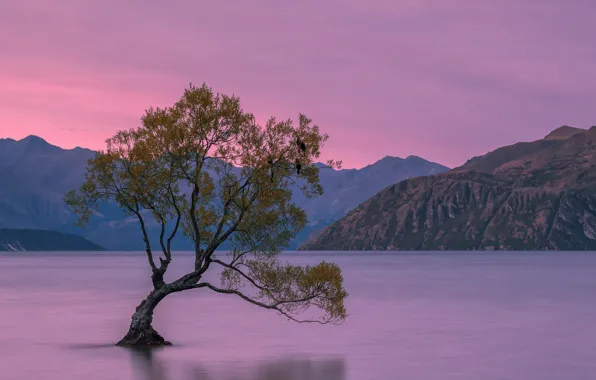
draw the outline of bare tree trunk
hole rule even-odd
[[[172,344],[167,341],[152,328],[153,314],[155,308],[159,302],[173,291],[166,285],[158,289],[153,290],[137,307],[135,312],[132,316],[132,318],[128,333],[117,344],[118,346],[129,347],[152,347],[170,345]]]

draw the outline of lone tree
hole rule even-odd
[[[115,201],[125,213],[138,219],[151,274],[153,288],[133,313],[128,333],[117,344],[123,346],[147,346],[170,345],[152,328],[153,310],[169,294],[186,290],[204,288],[218,293],[235,295],[248,302],[266,309],[272,309],[296,322],[339,323],[347,317],[344,301],[346,293],[340,268],[336,264],[324,262],[314,266],[296,266],[280,261],[277,256],[290,240],[306,224],[306,213],[292,202],[292,190],[301,191],[307,198],[322,194],[317,167],[314,163],[328,137],[304,115],[300,115],[298,125],[290,121],[277,121],[271,117],[264,127],[257,124],[253,115],[242,111],[238,97],[216,94],[204,84],[200,87],[190,86],[172,107],[147,109],[139,127],[117,133],[106,141],[107,150],[98,152],[88,163],[85,181],[79,189],[68,192],[64,199],[79,216],[78,223],[84,227],[100,202]],[[168,283],[165,276],[172,259],[171,243],[177,234],[183,234],[190,239],[194,248],[194,264],[185,275]],[[154,218],[159,227],[159,246],[156,251],[151,245],[148,218]],[[208,271],[219,273],[220,285],[205,281],[204,274]],[[299,318],[311,306],[318,308],[319,314],[303,319]],[[329,161],[327,166],[338,167],[341,162]],[[216,251],[225,241],[228,251]]]

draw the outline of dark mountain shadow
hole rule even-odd
[[[266,360],[247,365],[243,363],[236,366],[227,364],[225,371],[217,371],[205,365],[192,364],[182,378],[175,378],[168,374],[166,364],[155,355],[155,350],[131,350],[131,359],[135,376],[134,378],[140,380],[344,380],[346,372],[344,359],[322,359],[318,360],[306,359],[282,358],[274,360]]]

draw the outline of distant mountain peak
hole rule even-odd
[[[47,144],[47,141],[40,137],[35,135],[28,135],[28,136],[18,141],[21,142],[42,142]]]
[[[403,158],[395,156],[386,155],[381,159],[376,162],[382,161],[399,160],[403,160]]]
[[[398,156],[394,156],[386,155],[381,159],[376,162],[382,162],[403,161],[424,161],[428,162],[428,160],[416,155],[408,155],[407,157],[403,158]]]
[[[321,168],[328,168],[328,165],[324,164],[326,163],[319,162],[314,163],[315,166],[320,169]]]
[[[368,166],[373,166],[377,165],[381,163],[389,163],[394,162],[401,161],[405,160],[403,158],[394,156],[387,155],[385,156],[371,164],[367,165]]]
[[[419,160],[425,161],[429,161],[419,156],[415,155],[408,155],[405,159],[405,160],[412,161],[421,161]]]
[[[70,150],[75,151],[79,151],[90,152],[94,152],[93,150],[86,148],[78,146],[77,146]]]
[[[30,135],[16,142],[19,144],[23,144],[30,147],[41,148],[46,148],[52,146],[52,145],[42,138],[38,136],[32,135]]]
[[[564,125],[552,131],[546,136],[543,138],[546,140],[566,140],[579,133],[587,131],[584,129]]]

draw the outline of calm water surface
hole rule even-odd
[[[121,253],[89,254],[11,253],[0,255],[0,380],[70,379],[103,380],[141,379],[164,380],[278,380],[507,379],[571,380],[596,379],[596,253],[384,253],[332,254],[300,253],[283,256],[292,262],[313,263],[325,258],[336,262],[342,267],[349,296],[346,302],[350,315],[346,323],[340,326],[324,326],[289,322],[270,311],[260,309],[232,296],[213,294],[206,290],[188,291],[168,297],[156,310],[154,327],[176,346],[152,352],[137,352],[111,346],[125,333],[134,308],[150,289],[148,266],[142,253]],[[192,261],[190,255],[178,254],[175,258],[172,274],[181,274]]]

